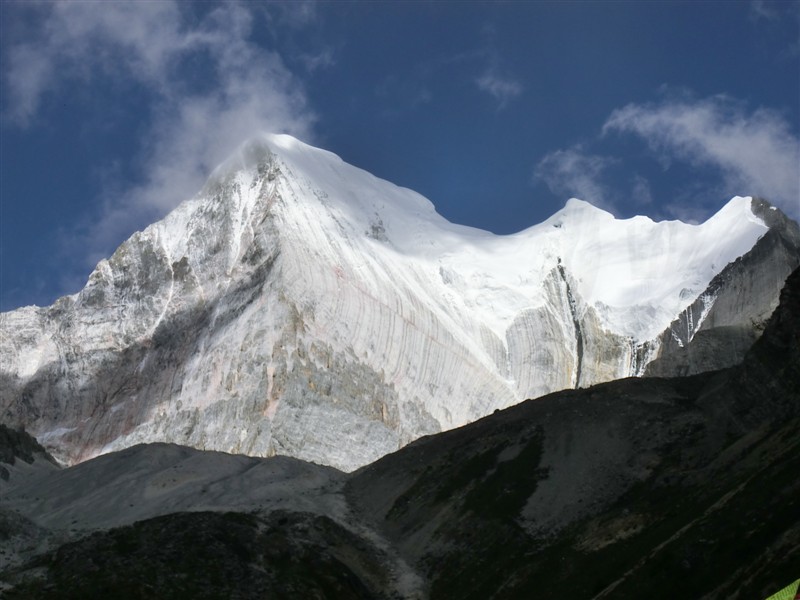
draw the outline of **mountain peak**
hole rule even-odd
[[[526,398],[561,389],[638,374],[651,357],[655,337],[706,290],[711,279],[752,247],[768,228],[762,222],[735,214],[746,200],[732,202],[729,216],[698,226],[640,218],[622,219],[574,197],[547,222],[505,237],[447,222],[422,195],[384,180],[285,134],[258,134],[240,147],[217,171],[201,193],[126,242],[94,270],[85,288],[68,303],[36,311],[16,311],[0,318],[0,354],[4,355],[0,407],[11,423],[25,423],[65,460],[71,462],[143,441],[165,441],[257,455],[286,454],[351,470],[421,435],[460,425]]]
[[[583,222],[589,220],[614,220],[615,218],[613,214],[589,202],[573,197],[568,199],[563,207],[544,222],[557,227],[564,222]]]
[[[611,213],[587,201],[575,197],[571,197],[566,202],[563,211],[574,212],[582,212],[587,211],[599,213]]]
[[[755,223],[764,224],[764,220],[755,214],[753,200],[751,196],[734,196],[713,215],[706,220],[706,223],[716,220],[736,221],[742,218]]]
[[[254,135],[244,141],[220,164],[213,171],[209,178],[209,182],[216,181],[240,171],[248,171],[263,165],[272,157],[276,155],[289,158],[300,153],[322,153],[341,162],[339,157],[331,153],[309,145],[288,134],[279,134],[263,132]]]

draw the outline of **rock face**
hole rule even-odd
[[[12,429],[0,424],[0,498],[7,500],[7,492],[10,487],[38,477],[46,477],[58,471],[59,467],[55,461],[34,438],[25,432]],[[50,548],[52,533],[0,501],[0,571],[11,565],[21,562]],[[3,579],[0,575],[0,594],[4,590]]]
[[[778,304],[778,291],[782,288],[787,277],[800,263],[800,230],[794,222],[762,200],[753,199],[753,211],[770,229],[749,252],[724,268],[711,282],[708,287],[659,337],[657,357],[644,369],[647,376],[670,376],[695,374],[738,364],[752,344],[760,335],[768,319]]]
[[[8,469],[3,467],[3,463],[13,466],[17,463],[17,459],[21,459],[24,463],[32,464],[38,455],[54,464],[56,463],[46,452],[44,448],[32,437],[23,431],[17,431],[0,424],[0,479],[8,480],[10,476]]]
[[[796,579],[800,564],[800,284],[800,268],[787,281],[778,307],[740,366],[712,373],[676,378],[631,378],[530,400],[463,427],[426,437],[351,474],[285,457],[257,458],[208,452],[166,444],[139,445],[67,468],[0,482],[0,516],[15,517],[14,527],[0,535],[0,590],[5,598],[61,598],[68,589],[78,597],[239,598],[287,597],[440,599],[532,598],[640,599],[645,588],[648,598],[766,598]]]
[[[789,276],[776,311],[741,365],[727,370],[681,378],[631,379],[599,385],[587,390],[565,391],[521,404],[456,430],[423,439],[356,472],[348,481],[346,494],[359,513],[398,546],[402,556],[429,581],[430,598],[640,598],[646,588],[648,598],[765,598],[795,579],[800,565],[800,419],[800,269]]]
[[[260,136],[217,169],[199,195],[121,245],[109,259],[100,261],[83,290],[46,308],[26,307],[0,315],[0,419],[12,425],[23,425],[67,465],[141,442],[161,441],[259,456],[284,454],[352,471],[419,437],[461,425],[530,397],[642,373],[668,342],[664,329],[704,298],[703,293],[739,257],[767,266],[772,287],[763,286],[751,269],[718,284],[711,323],[737,326],[742,302],[757,321],[775,306],[781,271],[798,258],[790,247],[783,263],[774,264],[775,247],[762,241],[793,224],[769,222],[772,211],[736,197],[703,225],[651,221],[644,217],[622,220],[574,198],[549,220],[514,235],[500,236],[446,222],[426,199],[342,162],[338,157],[285,136]],[[684,361],[664,349],[659,373],[679,371]],[[739,280],[751,287],[739,295]],[[748,300],[750,288],[764,292]],[[701,368],[721,366],[705,359]],[[742,349],[754,336],[744,333]]]

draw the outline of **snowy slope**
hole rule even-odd
[[[339,157],[284,135],[265,135],[250,141],[215,172],[199,195],[124,243],[110,259],[99,262],[84,290],[47,308],[28,307],[0,316],[3,356],[0,405],[12,421],[23,423],[65,461],[72,462],[144,441],[164,441],[256,455],[286,454],[351,470],[422,435],[461,425],[495,410],[550,391],[639,374],[658,349],[655,340],[726,265],[748,251],[768,229],[752,212],[750,198],[734,198],[706,223],[654,222],[645,217],[622,220],[575,198],[547,221],[513,235],[501,236],[447,222],[427,199],[343,162]]]

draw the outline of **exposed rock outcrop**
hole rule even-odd
[[[674,376],[695,374],[738,364],[761,333],[768,319],[778,304],[778,292],[783,287],[788,275],[800,265],[800,227],[762,199],[753,199],[753,210],[770,228],[749,252],[724,268],[711,282],[706,290],[689,306],[679,316],[659,338],[657,357],[644,369],[647,376]]]

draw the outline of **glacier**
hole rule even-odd
[[[343,162],[338,156],[285,135],[264,134],[251,139],[214,172],[201,192],[146,229],[136,233],[93,270],[84,289],[47,307],[25,307],[0,315],[0,405],[5,423],[24,426],[68,465],[139,443],[157,441],[259,456],[286,455],[351,471],[425,435],[460,426],[512,404],[558,390],[644,374],[648,364],[658,357],[666,329],[685,311],[700,301],[707,315],[713,301],[706,288],[727,266],[749,252],[769,230],[750,197],[735,197],[705,223],[656,222],[642,215],[625,220],[575,198],[546,221],[512,235],[498,235],[446,221],[426,198]]]

